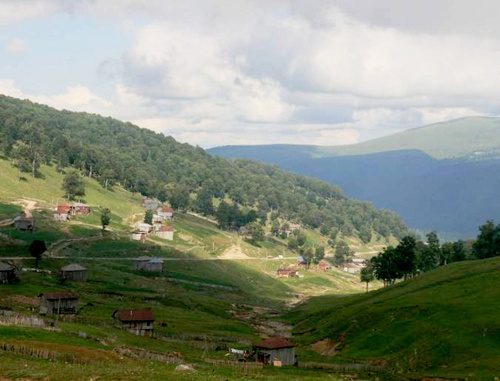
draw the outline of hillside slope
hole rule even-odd
[[[266,217],[272,210],[287,220],[300,222],[313,228],[318,228],[323,225],[329,229],[335,228],[356,236],[356,232],[377,233],[387,238],[391,235],[401,238],[406,232],[406,227],[400,218],[388,211],[378,211],[370,204],[348,199],[339,188],[322,181],[292,174],[274,166],[241,160],[232,162],[211,156],[201,149],[177,142],[172,138],[116,120],[95,115],[56,110],[45,106],[0,95],[0,149],[20,169],[27,173],[36,172],[36,166],[42,163],[55,165],[59,169],[70,167],[76,168],[86,176],[95,178],[104,185],[119,184],[125,189],[171,202],[175,208],[191,209],[204,214],[214,214],[213,200],[227,200],[247,210],[253,209],[259,217]]]
[[[491,379],[500,373],[500,327],[498,307],[500,274],[498,257],[489,260],[455,263],[422,275],[414,279],[362,295],[347,297],[320,297],[312,299],[298,308],[289,315],[289,320],[295,324],[294,337],[303,344],[312,344],[322,341],[322,345],[315,345],[316,350],[332,348],[337,344],[335,361],[374,361],[404,372],[449,377],[480,379]]]

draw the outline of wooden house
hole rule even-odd
[[[318,269],[322,271],[326,271],[330,269],[331,267],[331,266],[328,262],[324,261],[320,261],[318,264]]]
[[[361,271],[362,266],[358,265],[354,263],[348,262],[350,263],[345,263],[343,266],[343,271],[350,273],[357,273]]]
[[[163,220],[169,220],[173,218],[174,212],[173,208],[169,207],[161,207],[163,208],[158,208],[157,213]]]
[[[174,230],[173,226],[167,225],[161,225],[155,234],[160,238],[162,238],[168,240],[173,240],[174,238]]]
[[[139,231],[137,230],[132,232],[131,231],[130,236],[131,240],[143,242],[146,241],[147,236],[145,232]]]
[[[87,280],[88,276],[88,272],[86,268],[78,264],[71,264],[61,268],[60,273],[60,278],[64,280],[68,280],[78,282],[83,282]]]
[[[294,269],[280,268],[277,271],[277,276],[280,277],[285,277],[287,278],[294,277],[298,276],[297,272],[298,271]]]
[[[151,337],[154,329],[154,315],[152,309],[118,309],[113,312],[112,316],[115,320],[115,326],[128,331],[136,335]]]
[[[66,222],[70,220],[70,216],[72,216],[68,213],[66,213],[60,212],[56,210],[53,214],[55,220],[58,221],[62,222]]]
[[[286,338],[272,338],[265,340],[260,343],[252,345],[258,361],[267,365],[284,366],[294,365],[296,363],[295,344]]]
[[[165,270],[165,266],[164,261],[158,258],[153,258],[145,262],[140,265],[140,269],[144,271],[153,272],[164,272]]]
[[[14,225],[17,230],[26,231],[32,231],[32,233],[35,229],[35,219],[32,217],[30,217],[19,216],[14,219]]]
[[[42,295],[40,306],[40,313],[49,315],[70,314],[76,314],[77,310],[78,300],[77,296],[71,293],[64,293],[47,293]]]
[[[90,206],[86,204],[82,203],[76,203],[72,205],[72,207],[75,215],[76,214],[80,214],[85,215],[90,213],[91,211]]]
[[[134,228],[138,231],[146,233],[148,233],[152,231],[153,226],[147,223],[143,222],[136,222],[138,223],[134,224]]]
[[[12,265],[2,262],[0,262],[0,283],[2,284],[11,283],[17,279],[16,271],[15,267],[11,266]]]
[[[56,206],[56,212],[67,214],[71,214],[73,210],[73,209],[72,205],[68,204],[60,204]]]
[[[138,270],[143,270],[145,266],[146,263],[149,262],[152,258],[148,256],[142,256],[138,258],[137,257],[135,264],[135,269]]]
[[[152,221],[154,226],[157,223],[162,223],[164,220],[164,218],[158,214],[153,214]]]

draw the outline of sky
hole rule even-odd
[[[500,26],[497,19],[500,3],[495,0],[317,0],[313,1],[269,0],[172,1],[168,0],[89,0],[83,1],[49,0],[0,0],[0,93],[49,105],[58,109],[89,112],[117,118],[203,148],[239,144],[298,144],[335,145],[352,144],[428,124],[473,115],[498,116],[500,112]]]

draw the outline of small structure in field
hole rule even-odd
[[[356,257],[352,258],[352,263],[353,263],[359,266],[364,266],[366,264],[366,260],[365,260],[362,258],[361,258]]]
[[[164,261],[158,258],[153,258],[139,265],[139,270],[141,270],[151,272],[164,272],[165,270],[165,266]]]
[[[169,207],[160,207],[162,208],[158,208],[157,213],[163,220],[169,220],[173,218],[174,212],[173,208]]]
[[[14,282],[17,278],[16,271],[15,267],[11,266],[11,265],[6,263],[0,262],[0,282],[1,284],[5,284]]]
[[[167,225],[161,225],[155,234],[160,238],[162,238],[168,240],[173,240],[174,238],[174,230],[173,226]]]
[[[17,230],[25,231],[29,231],[33,232],[35,229],[35,219],[32,217],[19,216],[14,219],[14,225]]]
[[[284,366],[293,365],[296,363],[295,344],[286,338],[272,338],[265,340],[260,343],[253,345],[254,351],[256,353],[257,361],[269,365],[273,365]]]
[[[348,262],[343,265],[343,271],[350,273],[357,273],[361,271],[362,266],[358,265],[354,263]]]
[[[154,226],[157,223],[162,223],[164,220],[164,218],[158,214],[153,214],[152,221]]]
[[[318,265],[318,269],[322,271],[326,271],[330,269],[331,269],[331,265],[328,262],[324,261],[320,261]]]
[[[56,210],[53,214],[54,218],[56,221],[65,222],[69,221],[71,216],[69,213],[66,213],[60,212]]]
[[[137,259],[135,263],[135,269],[138,270],[143,270],[146,263],[150,261],[152,258],[148,256],[142,256],[138,258]]]
[[[146,233],[146,234],[152,231],[153,226],[147,223],[143,222],[138,222],[134,224],[134,228],[138,231]]]
[[[88,276],[88,272],[86,268],[78,264],[71,264],[61,268],[60,274],[60,278],[63,280],[67,280],[79,282],[83,282],[87,280]]]
[[[72,206],[75,215],[76,214],[80,214],[84,215],[89,214],[91,210],[89,205],[82,203],[74,203]]]
[[[151,337],[154,329],[154,317],[153,310],[149,309],[118,309],[113,312],[112,316],[115,320],[115,326],[128,331],[136,335]]]
[[[277,271],[277,276],[280,277],[285,277],[289,278],[292,277],[296,277],[298,276],[297,271],[296,269],[280,268]]]
[[[147,240],[146,239],[147,236],[145,232],[136,230],[136,231],[131,232],[130,235],[131,240],[143,242]]]
[[[42,297],[40,305],[40,313],[49,315],[70,314],[76,314],[77,310],[78,300],[77,296],[71,293],[52,293],[42,294]]]
[[[297,265],[304,267],[307,266],[307,262],[303,256],[298,256],[297,259]]]
[[[292,224],[294,223],[288,225],[290,226],[285,230],[284,231],[287,236],[287,237],[294,233],[293,232],[297,231],[301,229],[301,226],[298,224]]]

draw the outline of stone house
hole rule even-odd
[[[60,278],[66,280],[74,281],[79,282],[84,282],[87,280],[88,276],[88,272],[86,268],[78,264],[71,264],[61,268],[60,273]]]
[[[131,232],[130,235],[131,240],[143,242],[146,241],[146,237],[147,237],[146,233],[141,231],[136,230],[136,231]]]
[[[135,263],[135,269],[140,271],[159,272],[163,272],[165,269],[164,261],[158,258],[151,258],[147,256],[142,256],[138,258],[137,259]]]
[[[11,265],[6,263],[0,262],[0,283],[3,284],[10,283],[14,282],[17,278],[16,271],[15,267],[11,266]]]
[[[53,214],[55,220],[58,221],[62,222],[66,222],[70,220],[70,215],[71,214],[67,213],[60,212],[56,210]]]
[[[74,214],[81,214],[85,215],[90,213],[91,211],[90,206],[86,204],[82,203],[74,203],[72,206],[72,208],[74,212]]]
[[[154,314],[152,309],[118,309],[113,312],[112,316],[115,320],[115,326],[128,331],[136,335],[151,337],[154,329]]]
[[[148,233],[152,231],[153,226],[147,223],[143,222],[138,222],[134,224],[134,228],[138,231],[146,233]]]
[[[155,234],[160,238],[162,238],[168,240],[173,240],[174,238],[174,230],[173,226],[167,225],[161,225]]]
[[[48,315],[71,314],[76,314],[77,310],[78,302],[77,296],[71,293],[64,293],[49,293],[43,294],[41,299],[40,306],[40,313]]]
[[[294,365],[296,363],[295,346],[289,339],[276,337],[265,340],[260,343],[252,345],[258,361],[267,365],[284,366]]]
[[[165,207],[161,208],[158,208],[157,213],[163,220],[170,220],[172,217],[173,219],[174,212],[173,208],[169,207]]]

